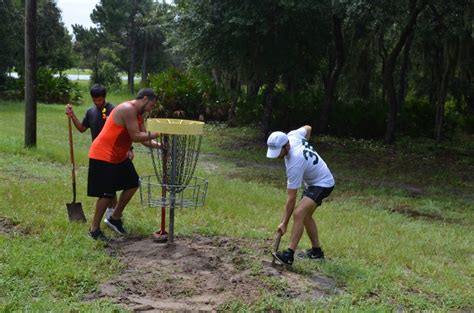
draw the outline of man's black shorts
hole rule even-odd
[[[318,206],[322,204],[322,200],[330,195],[334,188],[334,187],[335,186],[326,188],[327,187],[313,186],[308,186],[310,187],[306,187],[303,193],[302,197],[304,196],[308,197],[314,201]]]
[[[139,185],[139,177],[132,162],[127,158],[125,161],[115,164],[93,159],[89,159],[88,184],[88,196],[104,198],[113,198],[117,190],[125,190],[138,187]]]

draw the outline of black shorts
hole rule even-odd
[[[318,206],[322,204],[322,200],[330,195],[334,188],[334,186],[332,187],[308,186],[310,187],[305,188],[304,193],[303,191],[302,197],[306,196],[307,197],[313,200]]]
[[[103,161],[93,159],[89,159],[88,184],[87,194],[92,197],[107,198],[113,198],[117,190],[125,190],[138,187],[139,185],[139,177],[132,162],[127,158],[125,161],[115,164]]]

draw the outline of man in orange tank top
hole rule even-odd
[[[144,124],[143,113],[151,111],[157,102],[157,98],[153,90],[149,88],[144,88],[139,91],[135,99],[121,103],[113,110],[100,133],[92,143],[89,153],[88,196],[97,197],[95,212],[90,229],[90,236],[94,239],[107,240],[100,228],[100,222],[116,191],[122,190],[112,215],[103,221],[115,232],[124,235],[126,233],[121,220],[123,210],[138,189],[139,183],[139,178],[132,162],[128,157],[128,152],[132,146],[132,142],[139,142],[148,147],[160,148],[160,144],[154,140],[160,135],[155,132],[147,132]]]

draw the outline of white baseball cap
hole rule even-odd
[[[271,133],[267,140],[267,144],[268,148],[266,156],[269,158],[277,158],[280,154],[281,150],[288,142],[288,136],[284,133],[280,131],[276,131],[276,132]]]

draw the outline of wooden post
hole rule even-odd
[[[36,75],[37,71],[36,50],[37,0],[25,0],[25,46],[24,50],[25,60],[25,148],[36,147],[37,119],[37,105],[36,88],[37,80]]]

